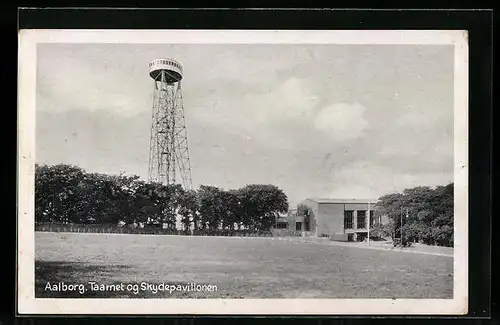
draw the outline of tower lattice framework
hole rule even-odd
[[[159,59],[150,63],[150,75],[154,81],[152,122],[151,129],[149,163],[148,177],[150,182],[157,182],[165,185],[174,184],[180,184],[179,177],[184,189],[191,189],[192,185],[190,159],[181,85],[182,73],[182,67],[175,61],[167,59]]]

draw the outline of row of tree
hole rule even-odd
[[[454,242],[453,238],[454,234],[454,184],[451,183],[445,186],[438,186],[434,188],[428,187],[417,187],[406,189],[401,193],[395,193],[382,196],[379,200],[377,207],[381,214],[387,216],[388,222],[383,225],[377,225],[373,231],[374,234],[387,235],[392,237],[393,239],[398,238],[402,240],[403,244],[410,242],[418,242],[426,244],[452,247]]]
[[[134,223],[142,223],[148,225],[165,225],[169,229],[174,229],[179,218],[184,230],[228,230],[243,229],[251,231],[265,231],[274,225],[276,214],[288,211],[288,199],[284,192],[274,185],[252,184],[239,189],[227,190],[212,186],[201,186],[196,190],[185,190],[179,185],[165,185],[142,181],[138,176],[110,175],[95,173],[88,173],[76,166],[61,164],[57,165],[35,165],[35,222],[50,222],[84,224],[93,223],[103,224]]]
[[[276,186],[255,184],[238,189],[226,190],[212,186],[201,186],[196,190],[185,190],[179,185],[166,185],[144,182],[138,176],[112,175],[89,173],[76,166],[61,164],[57,165],[36,165],[35,174],[35,222],[48,222],[86,224],[92,223],[117,225],[120,221],[127,224],[140,223],[148,225],[165,225],[169,229],[175,229],[179,219],[184,230],[232,231],[236,229],[254,232],[269,230],[275,223],[277,213],[288,211],[288,200],[284,192]],[[395,193],[382,196],[375,208],[389,222],[374,225],[371,231],[372,236],[399,238],[405,243],[412,242],[446,246],[453,246],[453,232],[454,202],[453,183],[435,188],[425,187],[406,188],[402,193]]]

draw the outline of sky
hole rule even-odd
[[[251,184],[273,184],[284,190],[292,207],[307,197],[342,198],[375,198],[410,187],[445,185],[453,181],[453,122],[454,48],[448,45],[234,44],[53,44],[37,45],[36,124],[36,162],[40,164],[74,164],[90,172],[135,174],[147,180],[153,93],[153,81],[148,74],[148,63],[156,58],[173,58],[183,65],[182,87],[192,171],[193,186],[210,185],[231,189]]]

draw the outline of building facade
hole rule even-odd
[[[330,237],[335,240],[348,241],[364,241],[368,235],[369,227],[378,224],[382,224],[386,222],[385,218],[377,212],[375,205],[378,200],[348,199],[320,199],[308,198],[299,203],[298,208],[295,213],[290,215],[288,219],[288,225],[289,229],[297,231],[309,232],[317,236],[325,236]]]

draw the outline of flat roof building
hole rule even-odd
[[[362,241],[366,239],[368,234],[368,222],[370,222],[370,227],[378,223],[386,223],[385,218],[377,212],[376,207],[377,200],[373,199],[343,199],[321,198],[308,198],[299,203],[297,211],[294,216],[289,217],[289,229],[297,231],[309,232],[318,236],[326,236],[347,241]]]

